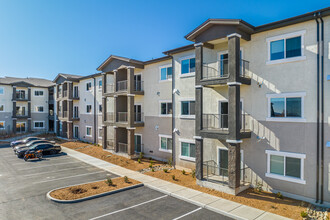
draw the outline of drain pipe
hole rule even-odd
[[[323,204],[324,181],[324,23],[320,12],[319,15],[321,23],[321,193],[321,199],[320,203]]]
[[[94,78],[94,98],[93,96],[94,102],[94,140],[93,140],[96,145],[97,141],[97,137],[96,139],[97,133],[98,128],[96,127],[97,115],[96,115],[97,113],[96,108],[97,110],[96,103],[96,79],[94,76],[93,80]]]
[[[319,108],[319,23],[318,18],[316,14],[314,14],[315,19],[317,26],[317,139],[316,137],[317,141],[316,147],[317,145],[316,154],[317,152],[316,161],[316,201],[314,202],[318,203],[319,199],[319,125],[320,121],[319,117],[320,113]]]
[[[176,164],[176,150],[175,145],[176,147],[175,140],[175,133],[176,135],[175,128],[175,94],[177,94],[173,91],[175,91],[175,61],[173,56],[171,54],[170,56],[172,60],[172,165],[174,168],[175,170]]]

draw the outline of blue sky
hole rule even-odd
[[[301,14],[330,6],[328,1],[291,0],[261,1],[252,0],[230,1],[217,0],[213,1],[207,0],[189,1],[179,0],[140,0],[133,1],[119,0],[115,1],[104,0],[0,0],[0,76],[37,77],[52,79],[60,72],[66,73],[86,75],[95,73],[97,68],[111,53],[144,61],[162,56],[163,51],[186,45],[192,43],[184,39],[184,36],[208,18],[240,18],[256,26]]]

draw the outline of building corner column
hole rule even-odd
[[[103,149],[106,149],[107,147],[107,127],[108,126],[104,125],[102,127],[102,145]]]
[[[196,153],[196,177],[198,180],[202,180],[203,178],[203,139],[201,138],[197,138],[195,139]]]
[[[127,148],[128,146],[127,152],[129,156],[131,156],[135,154],[135,129],[133,128],[127,128]]]

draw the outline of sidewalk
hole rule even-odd
[[[133,179],[137,180],[141,182],[146,186],[155,190],[179,199],[192,203],[196,205],[213,211],[236,219],[263,220],[282,220],[289,219],[278,215],[254,208],[234,202],[217,197],[195,190],[153,177],[148,176],[135,171],[130,170],[110,163],[102,160],[68,148],[62,146],[62,151],[66,153],[70,156],[77,159],[89,164],[113,173],[120,176],[126,176]]]

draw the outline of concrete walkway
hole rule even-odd
[[[155,190],[163,193],[194,204],[199,206],[236,219],[263,220],[278,220],[289,219],[284,217],[261,210],[244,205],[231,201],[227,200],[198,191],[166,181],[136,172],[110,163],[102,160],[68,148],[62,146],[62,151],[66,153],[70,156],[77,159],[89,164],[113,173],[119,176],[126,176],[133,179],[137,180],[141,182],[146,186]]]

